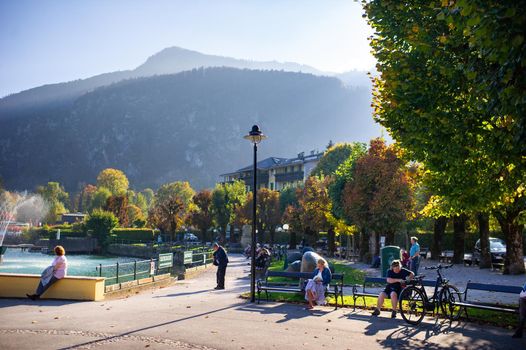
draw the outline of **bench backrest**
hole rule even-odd
[[[520,286],[515,286],[497,285],[477,283],[472,282],[468,282],[466,290],[477,290],[497,292],[514,294],[518,294],[522,291],[522,287]]]
[[[308,279],[312,278],[313,274],[312,272],[296,272],[276,271],[267,271],[267,273],[266,277],[281,277],[295,279]],[[344,275],[343,273],[336,273],[332,274],[332,280],[336,280],[339,282],[343,283]]]

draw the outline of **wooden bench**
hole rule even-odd
[[[453,258],[453,251],[445,250],[447,251],[442,251],[439,258],[439,262],[451,263],[451,262]]]
[[[427,259],[428,254],[429,250],[429,248],[423,247],[420,248],[419,256],[422,258]]]
[[[461,295],[463,295],[463,300],[460,302],[455,302],[455,306],[456,305],[463,307],[467,318],[469,319],[467,309],[469,308],[473,308],[493,311],[509,313],[519,313],[519,306],[505,305],[497,303],[491,303],[471,301],[467,300],[468,291],[478,290],[482,291],[504,293],[517,295],[517,298],[522,289],[522,286],[515,286],[497,285],[468,282],[467,286],[465,290]]]
[[[378,285],[383,288],[387,285],[387,278],[379,277],[366,277],[364,281],[363,285],[353,285],[352,287],[354,310],[356,307],[356,300],[362,296],[364,302],[364,306],[367,307],[365,297],[373,297],[378,298],[379,292],[374,293],[366,291],[367,285]],[[436,280],[422,280],[421,282],[423,286],[428,287],[435,287],[436,283]],[[361,292],[358,288],[362,288]]]
[[[261,293],[265,292],[267,302],[269,299],[269,292],[305,293],[305,286],[308,279],[312,278],[313,273],[276,271],[268,271],[263,279],[258,279],[256,285],[257,288],[258,302],[259,303],[261,299]],[[326,295],[334,295],[336,300],[336,310],[338,307],[338,297],[341,297],[341,305],[342,307],[344,302],[343,297],[343,287],[344,273],[333,273],[330,285],[326,289]],[[285,282],[273,282],[268,280],[273,277],[277,277],[288,278],[299,282],[295,285]],[[304,281],[300,283],[301,279]]]

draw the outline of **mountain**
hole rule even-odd
[[[260,145],[260,157],[271,156],[291,157],[302,151],[323,147],[330,141],[366,141],[380,132],[371,117],[370,100],[370,87],[346,87],[339,79],[294,72],[221,68],[195,69],[174,74],[128,79],[98,88],[88,85],[91,91],[74,97],[81,89],[71,91],[65,86],[61,87],[71,99],[66,103],[48,103],[44,106],[13,104],[15,111],[0,110],[0,174],[7,188],[20,190],[29,189],[48,181],[60,181],[69,191],[77,190],[80,184],[94,182],[98,173],[104,168],[112,167],[124,170],[134,188],[157,187],[164,183],[177,180],[189,180],[195,188],[211,187],[218,179],[218,175],[251,163],[252,149],[243,137],[256,122],[270,138]],[[147,64],[136,69],[149,74],[164,61],[162,55],[148,59]],[[97,78],[111,80],[111,75]]]
[[[99,87],[106,86],[127,79],[177,73],[203,67],[230,67],[243,69],[274,70],[309,73],[317,75],[332,75],[332,73],[326,73],[309,66],[288,62],[282,63],[274,61],[264,62],[253,61],[213,55],[209,55],[177,47],[171,47],[163,50],[147,59],[145,63],[133,70],[126,70],[102,74],[85,79],[81,79],[68,82],[45,85],[10,95],[0,99],[0,120],[8,114],[27,111],[26,109],[68,106],[74,102],[76,98]],[[363,71],[356,71],[341,75],[343,81],[350,86],[370,86],[369,82],[363,79],[367,74]]]

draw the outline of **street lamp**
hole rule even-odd
[[[254,125],[248,135],[243,137],[253,143],[253,153],[254,157],[253,172],[253,185],[252,189],[253,195],[253,207],[251,245],[251,283],[250,287],[251,297],[251,303],[255,302],[255,283],[256,285],[255,276],[255,265],[256,243],[256,214],[257,192],[257,145],[263,140],[267,138],[260,130],[258,125]]]

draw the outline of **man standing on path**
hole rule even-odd
[[[214,243],[213,247],[214,251],[213,256],[213,264],[218,267],[216,277],[217,275],[217,285],[214,289],[219,290],[225,289],[224,285],[225,279],[226,270],[228,262],[229,262],[228,257],[223,247],[221,247],[218,243]]]
[[[410,249],[410,270],[414,273],[415,277],[418,273],[420,254],[420,247],[418,243],[418,238],[416,237],[411,237],[411,243],[412,245]]]

